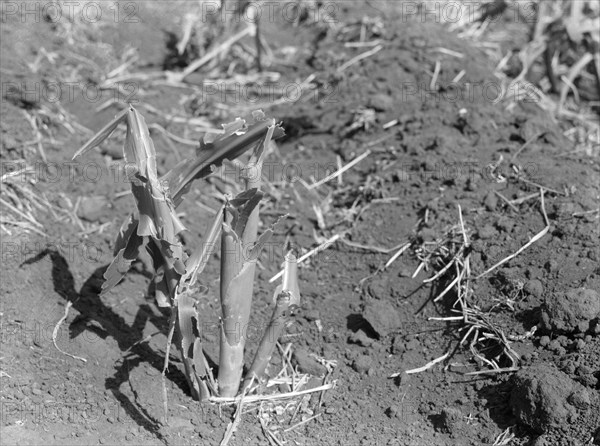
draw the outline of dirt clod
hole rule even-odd
[[[385,414],[390,418],[395,418],[400,417],[402,413],[401,408],[397,405],[392,405],[385,410]]]
[[[570,289],[567,293],[554,294],[547,297],[542,309],[542,318],[543,328],[549,331],[556,331],[566,333],[590,332],[597,335],[600,330],[599,322],[600,314],[600,294],[594,290],[582,288]]]
[[[367,355],[362,355],[357,358],[354,361],[352,365],[353,369],[357,372],[361,374],[365,374],[369,372],[373,363],[372,358],[371,358]]]
[[[543,293],[543,286],[541,281],[537,279],[534,279],[527,282],[524,287],[524,291],[528,294],[533,296],[537,298],[541,298]]]
[[[514,415],[524,424],[536,432],[541,434],[555,428],[559,428],[577,417],[577,407],[585,408],[587,400],[589,406],[589,394],[585,397],[585,389],[577,383],[570,379],[568,375],[558,370],[542,365],[538,365],[518,372],[514,377],[514,385],[510,397],[510,402]]]
[[[478,237],[483,240],[491,238],[495,236],[497,232],[495,228],[492,225],[488,224],[479,229],[478,232]]]
[[[314,376],[323,376],[326,372],[326,368],[318,362],[315,358],[311,356],[307,350],[303,349],[296,349],[293,354],[293,359],[298,368],[299,372],[307,373]]]
[[[445,407],[442,411],[440,415],[440,421],[442,430],[451,434],[461,429],[463,425],[463,416],[462,412],[458,409],[450,407]]]
[[[375,341],[367,336],[367,335],[364,331],[360,330],[356,331],[358,332],[353,333],[349,336],[348,341],[351,343],[357,344],[362,346],[367,347],[371,346]]]
[[[105,215],[108,209],[108,201],[106,197],[102,196],[91,196],[89,197],[84,197],[82,198],[77,211],[77,215],[81,218],[90,222],[94,222],[100,219],[104,215]]]
[[[395,102],[393,98],[386,94],[374,94],[370,99],[368,103],[369,107],[377,111],[385,111],[392,110],[395,106]]]
[[[372,301],[367,304],[363,312],[363,316],[369,323],[375,332],[381,337],[387,336],[389,334],[400,327],[401,323],[400,315],[393,305],[393,304],[388,301]]]
[[[491,212],[493,212],[496,208],[498,202],[498,198],[494,192],[490,191],[491,192],[488,192],[484,199],[483,203],[487,210]]]

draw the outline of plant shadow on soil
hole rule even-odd
[[[80,313],[71,323],[69,327],[70,338],[74,338],[89,330],[104,340],[110,335],[117,341],[119,348],[124,355],[113,376],[109,377],[105,380],[105,388],[111,392],[129,416],[141,427],[159,439],[164,440],[160,431],[161,421],[153,418],[137,401],[137,393],[132,387],[133,401],[120,390],[121,385],[129,381],[129,376],[132,369],[145,362],[162,373],[164,358],[154,351],[144,342],[131,344],[132,339],[143,340],[143,329],[149,321],[165,333],[168,328],[165,321],[169,319],[155,316],[148,304],[141,304],[130,327],[124,319],[103,303],[99,296],[104,273],[109,265],[97,268],[84,283],[79,293],[75,290],[75,282],[66,259],[56,250],[44,249],[33,257],[24,261],[21,266],[36,263],[48,256],[52,263],[52,278],[54,290],[67,301],[72,302],[72,307]],[[178,368],[172,367],[165,376],[178,386],[183,393],[191,397],[184,375]],[[96,321],[101,327],[91,325],[89,321]]]

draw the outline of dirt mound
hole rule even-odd
[[[588,332],[595,334],[600,333],[600,295],[596,290],[581,288],[568,290],[565,294],[560,293],[554,294],[548,297],[542,308],[542,323],[544,328],[549,331],[555,331],[567,333]]]
[[[541,434],[573,422],[578,418],[580,412],[585,412],[590,408],[591,400],[589,392],[582,386],[570,379],[568,375],[558,370],[543,365],[539,365],[518,372],[514,377],[515,385],[510,396],[510,404],[515,415],[520,421],[536,432]]]

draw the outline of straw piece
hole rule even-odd
[[[192,73],[220,54],[222,54],[228,50],[230,46],[248,35],[253,33],[253,27],[248,26],[241,31],[231,37],[221,44],[210,51],[202,57],[193,62],[182,72],[174,76],[174,79],[181,82]]]
[[[72,306],[72,302],[68,301],[65,307],[65,311],[63,316],[57,323],[54,328],[52,335],[52,340],[55,347],[59,352],[74,359],[80,360],[85,363],[87,359],[68,353],[64,351],[58,346],[56,341],[59,329],[63,322],[67,319],[70,307]]]
[[[540,192],[541,196],[542,208],[544,219],[546,226],[527,243],[514,253],[508,256],[502,260],[498,262],[487,270],[476,277],[475,276],[475,280],[478,280],[505,263],[516,257],[530,246],[541,238],[549,232],[550,226],[548,218],[545,210],[544,197],[544,189],[541,187]]]
[[[383,50],[383,45],[378,45],[377,47],[373,48],[373,49],[360,54],[351,59],[339,67],[338,66],[337,72],[339,73],[343,71],[347,68],[360,61],[375,54],[381,50],[382,48]]]
[[[434,366],[436,364],[443,361],[449,356],[449,352],[448,352],[443,355],[442,356],[435,359],[425,365],[421,367],[405,371],[404,373],[409,374],[413,374],[422,372],[427,370]],[[391,375],[392,378],[396,377],[401,375],[401,372],[398,372]]]
[[[441,65],[438,59],[435,64],[434,72],[430,83],[430,90],[435,90],[436,88],[437,80],[441,69]]]
[[[371,150],[369,149],[342,168],[331,174],[319,181],[308,186],[308,189],[311,190],[316,188],[326,183],[340,175],[354,166],[371,154]]]
[[[388,261],[383,268],[386,269],[401,255],[411,246],[411,243],[407,243],[401,247]]]
[[[244,402],[249,403],[265,401],[270,401],[291,398],[302,395],[333,389],[338,381],[336,381],[313,388],[300,391],[295,391],[284,393],[268,395],[253,395],[244,397]],[[211,397],[207,400],[213,403],[230,404],[234,404],[239,401],[239,397]]]
[[[336,234],[327,240],[298,259],[297,263],[300,264],[310,257],[330,247],[333,243],[341,238],[343,234]],[[281,271],[272,277],[269,281],[269,283],[272,283],[284,274],[283,268]]]

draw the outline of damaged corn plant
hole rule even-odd
[[[263,157],[271,141],[285,134],[279,124],[257,110],[249,122],[239,118],[223,127],[223,133],[206,135],[194,156],[182,161],[162,177],[157,175],[156,152],[144,118],[134,107],[128,106],[83,146],[73,158],[77,158],[100,144],[123,122],[127,128],[124,148],[125,166],[137,208],[123,224],[118,234],[114,250],[114,259],[105,272],[101,295],[108,292],[120,282],[143,250],[148,252],[153,262],[155,293],[158,306],[170,308],[169,331],[163,373],[165,416],[167,410],[165,376],[169,363],[170,348],[173,342],[179,350],[192,397],[203,402],[217,397],[231,398],[248,391],[252,383],[261,382],[290,309],[299,304],[300,297],[297,278],[296,257],[291,251],[286,255],[283,282],[274,292],[273,315],[258,348],[256,356],[244,376],[244,361],[245,339],[242,328],[248,324],[251,310],[256,263],[263,248],[274,234],[273,225],[259,235],[259,205],[264,196],[260,188]],[[197,249],[187,256],[179,234],[186,228],[176,214],[176,208],[181,204],[193,181],[208,176],[225,162],[234,160],[249,151],[249,160],[241,171],[245,189],[235,197],[225,195],[224,202]],[[215,377],[203,350],[196,283],[220,241],[221,246],[220,267],[220,295],[221,303],[219,374]]]

